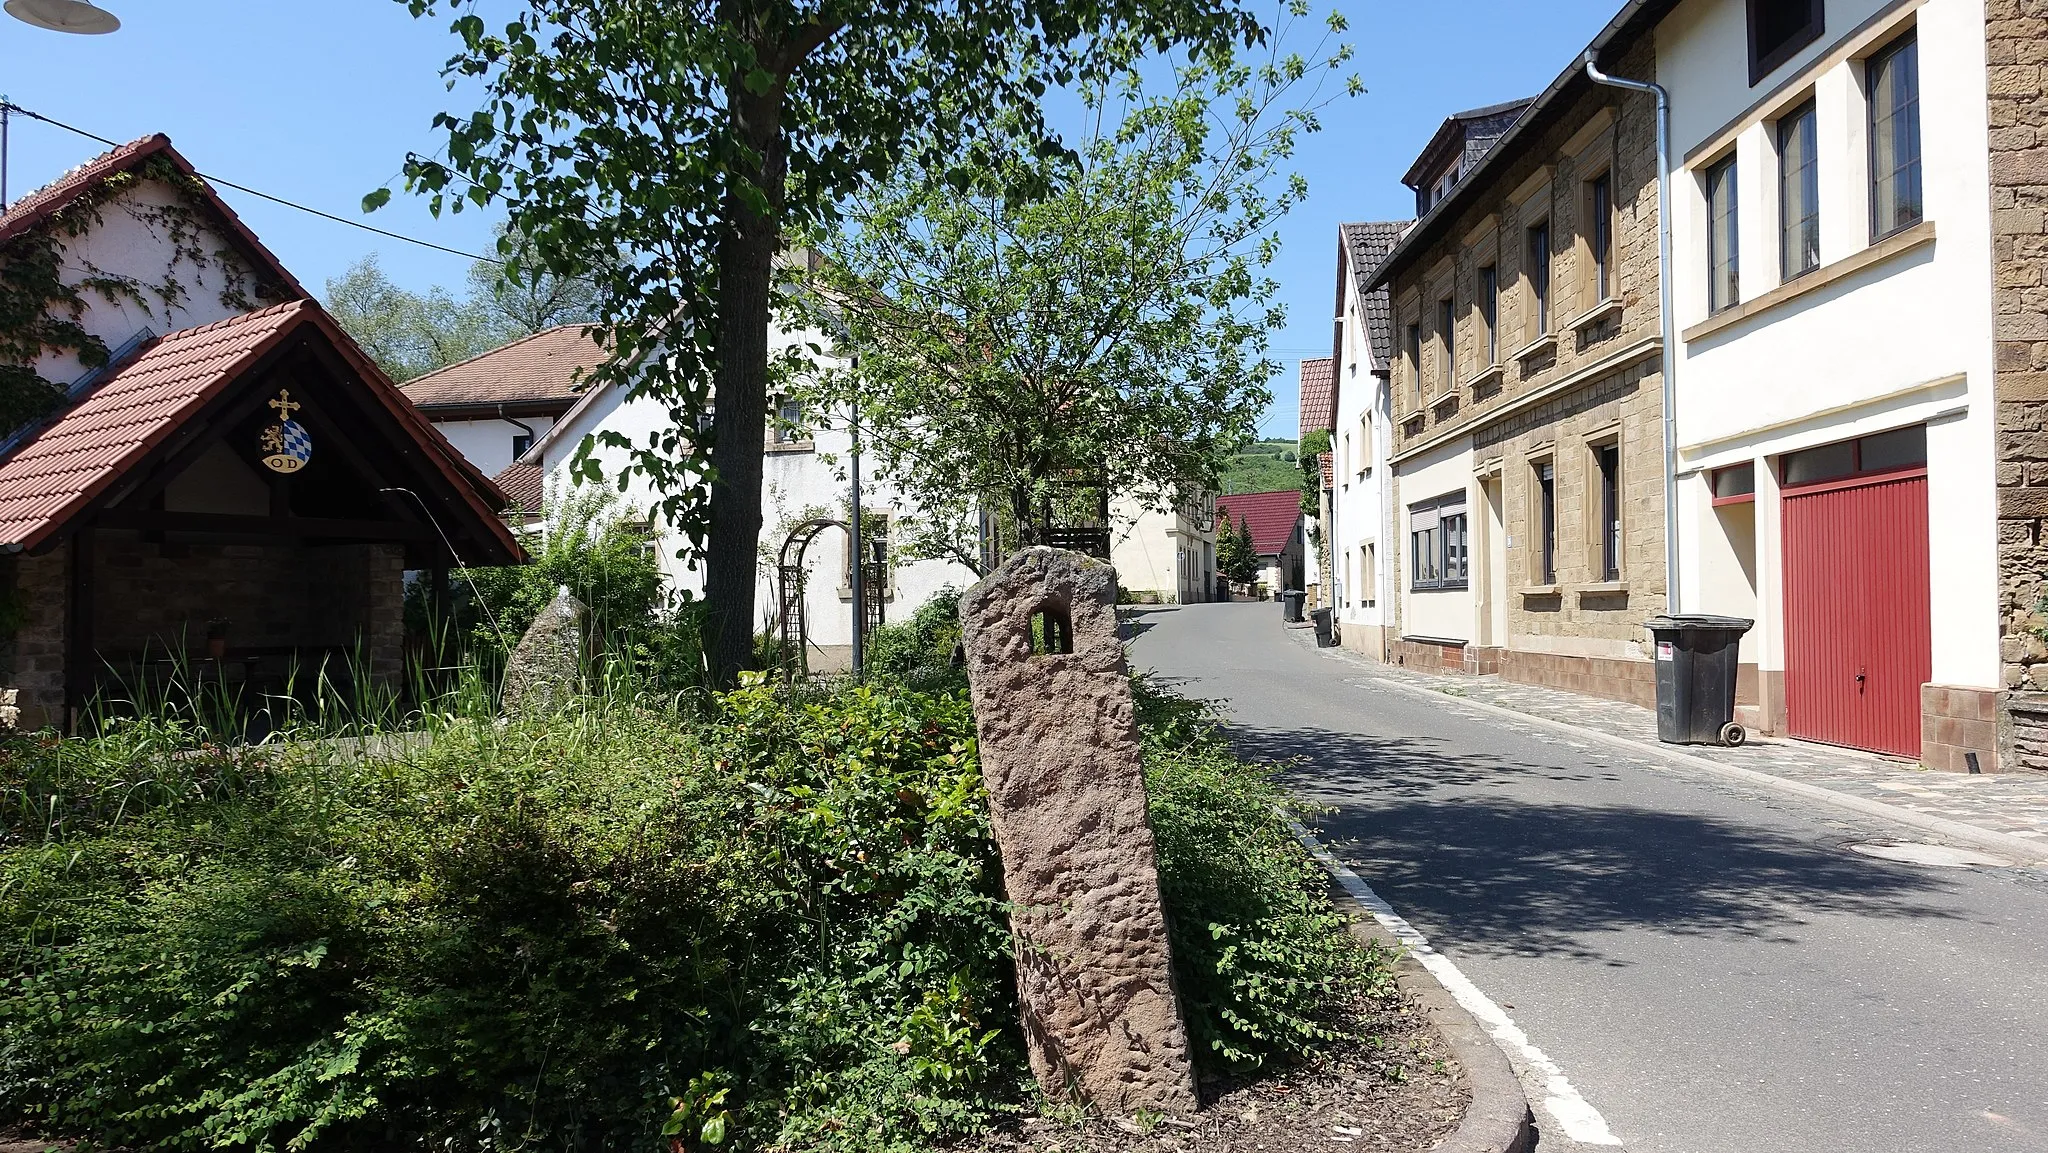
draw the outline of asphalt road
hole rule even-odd
[[[1183,692],[1222,703],[1246,753],[1271,760],[1302,759],[1289,775],[1298,792],[1337,809],[1316,823],[1323,841],[1514,1019],[1633,1153],[1855,1149],[1859,1151],[2048,1151],[2048,877],[2034,870],[1925,868],[1866,859],[1841,847],[1858,839],[1918,839],[1910,830],[1823,805],[1691,774],[1680,768],[1382,684],[1283,635],[1277,604],[1232,604],[1140,611],[1132,660]],[[1573,1146],[1546,1135],[1543,1151]]]

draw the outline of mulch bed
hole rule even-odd
[[[955,1153],[1225,1153],[1368,1150],[1395,1153],[1429,1150],[1457,1126],[1471,1097],[1464,1073],[1422,1010],[1400,994],[1391,994],[1366,1009],[1351,1031],[1370,1040],[1343,1045],[1304,1065],[1266,1072],[1252,1079],[1203,1083],[1204,1110],[1193,1119],[1029,1116],[977,1142],[957,1147]]]

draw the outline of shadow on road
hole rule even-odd
[[[1299,796],[1334,808],[1311,822],[1325,842],[1418,926],[1454,926],[1460,949],[1499,956],[1565,956],[1625,965],[1601,949],[1599,933],[1626,929],[1790,943],[1811,917],[1832,912],[1932,920],[1957,919],[1942,898],[1955,888],[1940,875],[1852,856],[1843,849],[1700,813],[1618,804],[1571,804],[1516,792],[1519,786],[1619,778],[1591,752],[1573,768],[1473,751],[1468,740],[1454,756],[1440,739],[1237,727],[1232,735],[1243,756],[1278,764]]]

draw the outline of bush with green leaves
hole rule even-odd
[[[948,586],[931,595],[904,623],[876,628],[866,639],[864,663],[868,676],[931,688],[944,687],[965,688],[964,672],[954,659],[962,636],[959,618],[960,589]]]
[[[610,699],[531,725],[455,718],[427,733],[232,748],[162,721],[119,722],[95,740],[10,739],[0,750],[0,1124],[158,1149],[649,1149],[672,1137],[689,1149],[915,1150],[985,1128],[1021,1104],[1025,1081],[1005,906],[964,693],[918,693],[885,681],[822,690],[752,683],[689,714]],[[1383,970],[1353,945],[1322,898],[1322,879],[1276,818],[1268,774],[1229,758],[1205,713],[1141,687],[1149,787],[1183,996],[1203,1067],[1241,1066],[1311,1052]]]

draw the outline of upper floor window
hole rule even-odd
[[[1717,312],[1736,304],[1739,299],[1739,265],[1737,237],[1736,159],[1732,155],[1708,168],[1706,175],[1708,264],[1709,277],[1708,300],[1710,312]]]
[[[1439,381],[1444,390],[1449,391],[1454,384],[1455,346],[1455,316],[1453,298],[1447,297],[1438,301],[1439,354],[1440,360],[1437,375]]]
[[[774,417],[771,423],[771,434],[773,443],[782,444],[798,442],[801,432],[800,427],[802,415],[801,406],[794,400],[787,397],[779,397]]]
[[[1550,331],[1549,299],[1551,263],[1550,223],[1546,220],[1526,229],[1526,263],[1531,295],[1531,316],[1536,330],[1528,335],[1532,340]]]
[[[1823,33],[1823,0],[1747,0],[1747,14],[1750,84],[1754,86],[1803,48],[1818,39]]]
[[[1917,40],[1910,32],[1871,57],[1866,66],[1869,118],[1872,225],[1873,240],[1911,226],[1923,219]]]
[[[1482,342],[1487,366],[1500,363],[1497,333],[1498,305],[1498,274],[1496,265],[1488,264],[1477,271],[1477,312],[1480,324],[1479,338]]]
[[[529,433],[517,433],[512,436],[512,456],[516,460],[530,450],[534,442],[534,436]]]
[[[1613,209],[1611,173],[1603,173],[1587,183],[1587,203],[1590,217],[1589,240],[1592,283],[1591,303],[1604,303],[1613,295],[1613,263],[1612,259]]]
[[[1818,169],[1816,160],[1817,124],[1815,104],[1810,101],[1779,119],[1776,130],[1780,171],[1781,278],[1787,282],[1817,267],[1820,262]]]

